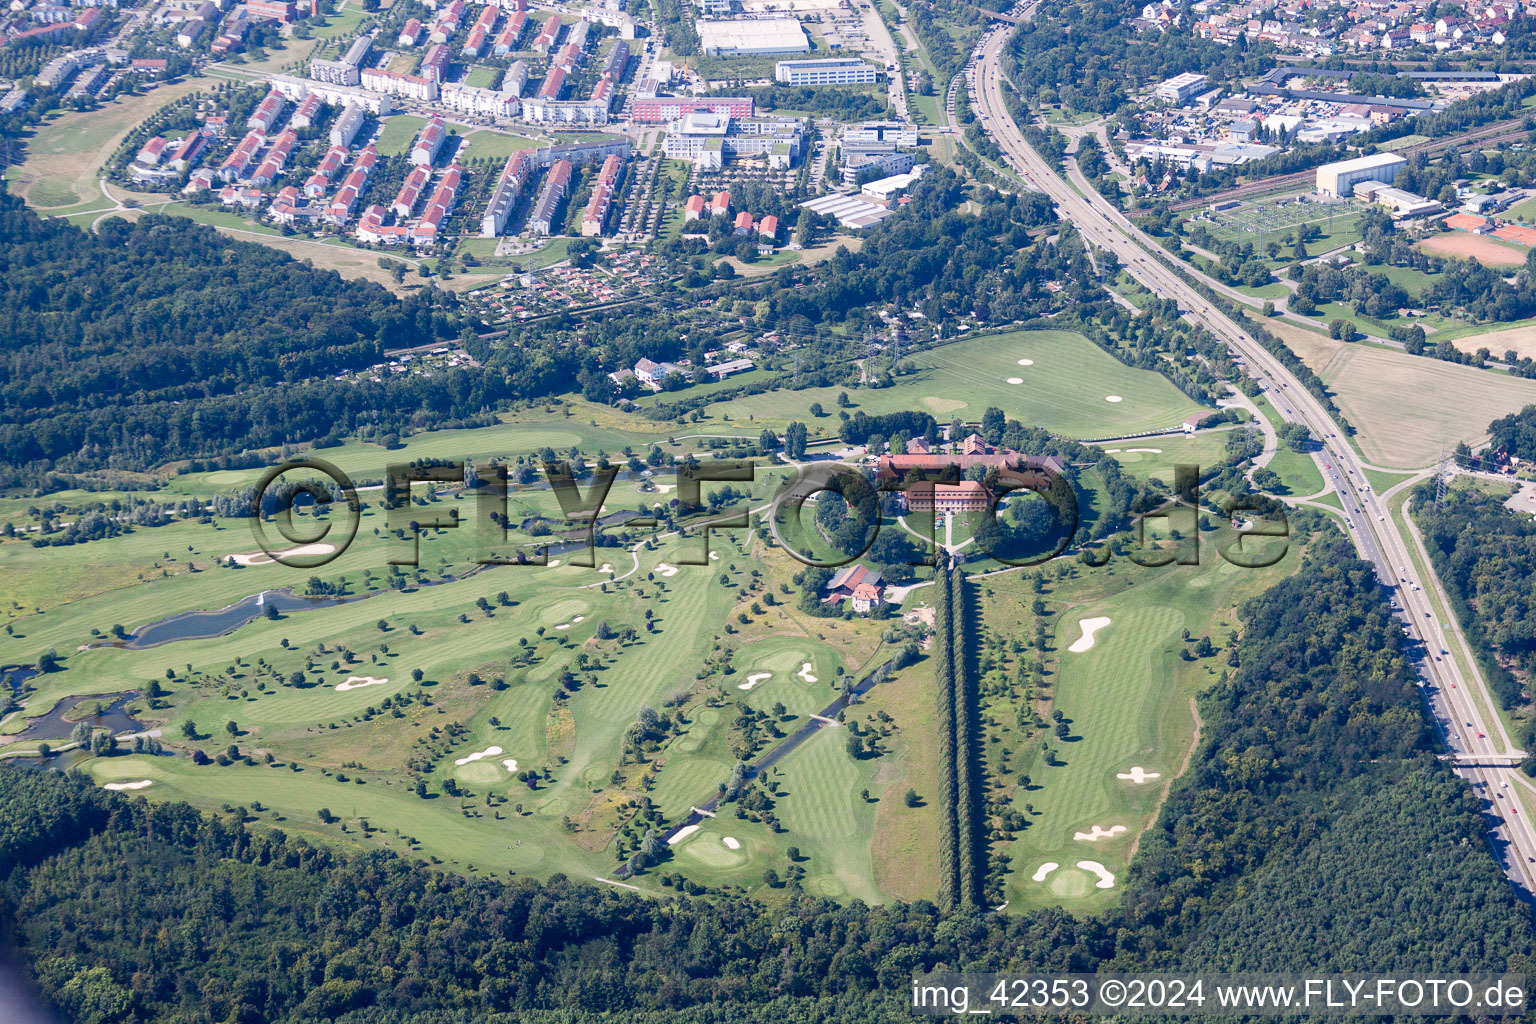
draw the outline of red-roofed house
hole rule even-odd
[[[839,569],[824,587],[823,603],[835,604],[852,597],[860,586],[881,587],[882,578],[879,572],[860,565],[849,565]]]
[[[868,614],[880,605],[883,601],[883,588],[877,583],[864,582],[854,588],[851,599],[853,611],[860,614]]]

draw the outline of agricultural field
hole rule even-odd
[[[1157,373],[1128,368],[1077,333],[1050,330],[1016,332],[969,339],[911,355],[903,360],[904,371],[890,388],[811,388],[742,397],[708,406],[711,416],[771,425],[802,419],[815,434],[836,432],[837,395],[845,389],[855,409],[872,415],[911,410],[931,413],[943,423],[954,417],[976,421],[987,407],[1000,407],[1008,416],[1076,438],[1104,437],[1174,428],[1198,407]],[[820,403],[826,416],[819,421],[809,413],[811,404]]]
[[[1374,346],[1346,343],[1275,321],[1269,328],[1326,382],[1342,412],[1357,431],[1353,440],[1366,461],[1389,468],[1407,469],[1430,465],[1461,440],[1474,445],[1485,439],[1488,422],[1536,402],[1536,382]],[[1414,395],[1414,413],[1407,427],[1403,418],[1402,395]]]

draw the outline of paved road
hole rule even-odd
[[[1396,521],[1389,519],[1384,501],[1370,489],[1362,462],[1331,415],[1266,348],[1229,317],[1209,303],[1183,276],[1198,277],[1197,271],[1174,271],[1161,261],[1177,262],[1091,188],[1078,189],[1056,172],[1027,144],[1004,104],[1002,55],[1010,26],[1001,26],[986,33],[977,46],[972,100],[986,128],[1025,183],[1051,197],[1062,217],[1075,225],[1089,242],[1114,254],[1133,278],[1156,295],[1177,300],[1186,317],[1229,345],[1287,421],[1305,424],[1323,447],[1313,457],[1344,503],[1347,531],[1363,558],[1374,563],[1382,580],[1392,587],[1407,634],[1423,648],[1416,666],[1427,703],[1447,748],[1457,755],[1516,755],[1474,659],[1467,653],[1462,662],[1446,652],[1453,645],[1423,590],[1412,585],[1421,580]],[[1511,806],[1510,767],[1466,767],[1456,770],[1475,784],[1503,818],[1491,832],[1510,878],[1528,893],[1536,892],[1536,828]],[[1009,12],[1028,17],[1038,0],[1027,0]],[[1423,584],[1439,591],[1439,581],[1429,578]]]

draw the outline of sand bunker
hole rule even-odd
[[[1007,378],[1007,382],[1011,385],[1018,385],[1023,383],[1023,379],[1016,377]]]
[[[370,686],[387,684],[388,679],[368,676],[351,676],[346,680],[333,688],[338,692],[345,692],[351,690]]]
[[[106,784],[101,788],[111,791],[137,790],[149,787],[152,783],[150,779],[131,782],[115,782]]]
[[[1036,882],[1043,882],[1052,871],[1056,870],[1060,865],[1056,862],[1045,862],[1039,866],[1032,876],[1032,880]]]
[[[1119,403],[1123,401],[1122,396],[1114,395],[1108,395],[1104,397],[1106,401],[1112,403]]]
[[[1017,365],[1026,367],[1034,365],[1033,359],[1023,358],[1017,361]]]
[[[557,630],[567,630],[571,627],[571,623],[562,623],[553,627]]]
[[[599,572],[606,573],[612,572],[612,567],[611,563],[604,562],[598,570]]]
[[[1093,825],[1091,832],[1076,832],[1073,838],[1077,841],[1095,842],[1101,839],[1113,838],[1117,834],[1127,831],[1127,827],[1123,825],[1115,825],[1106,829],[1098,825]]]
[[[1128,453],[1149,453],[1162,454],[1163,450],[1159,448],[1130,448],[1124,450]]]
[[[493,745],[482,751],[477,752],[456,760],[454,765],[461,766],[489,757],[500,755],[503,751],[501,747]]]
[[[677,575],[678,568],[668,563],[663,562],[657,564],[655,572],[664,577],[671,577]]]
[[[725,847],[732,850],[737,850],[741,847],[739,841],[733,837],[727,836],[722,837],[722,842]]]
[[[657,491],[662,494],[668,493],[675,489],[676,484],[657,484]]]
[[[1154,772],[1146,772],[1141,766],[1133,766],[1128,773],[1117,773],[1116,778],[1120,780],[1128,781],[1139,785],[1160,778],[1160,773]]]
[[[509,773],[515,773],[518,769],[518,760],[509,758],[502,761],[502,763]]]
[[[1095,884],[1097,888],[1104,889],[1113,888],[1115,880],[1114,874],[1108,871],[1103,865],[1095,861],[1086,860],[1077,862],[1077,868],[1092,872],[1098,876],[1098,880]]]
[[[681,829],[667,841],[669,846],[676,845],[699,830],[699,826],[695,824],[685,826]]]
[[[818,681],[817,677],[811,673],[812,663],[805,661],[796,676],[804,681],[810,683],[814,683]]]
[[[1082,636],[1068,647],[1070,653],[1083,653],[1093,648],[1096,642],[1095,635],[1098,631],[1111,623],[1111,619],[1107,617],[1093,617],[1080,620],[1079,625],[1083,632]]]
[[[771,677],[771,672],[762,672],[760,673],[753,673],[748,675],[746,682],[738,685],[738,690],[749,691],[761,682]]]
[[[552,559],[547,562],[547,567],[555,567],[561,564],[561,559]]]
[[[709,554],[709,559],[712,561],[719,559],[719,553],[712,551]]]
[[[337,550],[334,545],[327,543],[315,543],[298,546],[275,553],[279,557],[295,557],[332,554]],[[233,554],[226,557],[236,565],[249,566],[274,563],[276,558],[264,552]]]

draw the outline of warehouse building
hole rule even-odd
[[[1346,161],[1323,165],[1316,169],[1316,188],[1321,195],[1335,198],[1352,196],[1355,184],[1366,181],[1379,181],[1391,186],[1400,171],[1408,165],[1405,158],[1396,154],[1382,153]]]
[[[756,20],[739,19],[695,22],[702,52],[707,56],[765,55],[809,52],[810,47],[805,32],[799,21],[792,18],[773,18]]]

